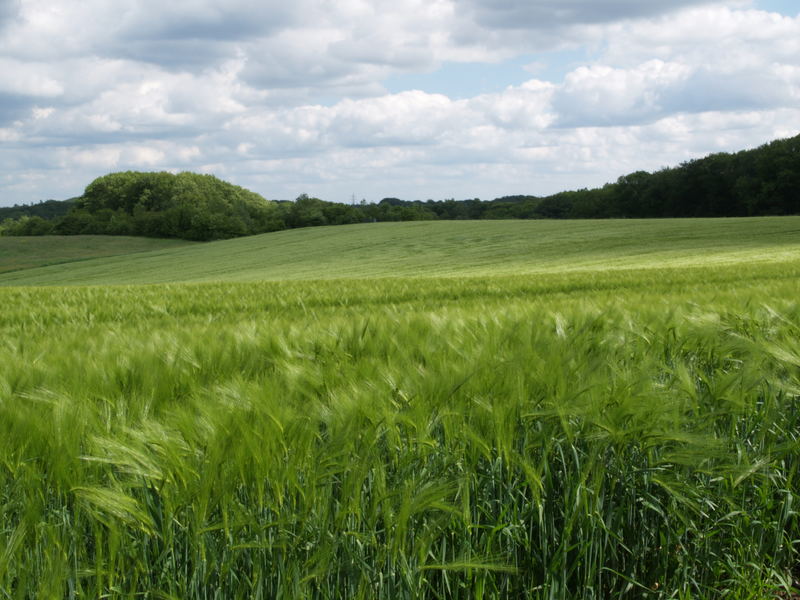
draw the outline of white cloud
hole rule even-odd
[[[605,36],[603,60],[621,66],[637,64],[649,59],[674,60],[694,65],[712,65],[716,68],[728,70],[744,67],[763,67],[765,58],[798,65],[800,59],[799,19],[755,10],[733,10],[729,8],[698,8],[650,20],[613,24]]]
[[[187,0],[168,3],[145,0],[104,1],[30,0],[0,2],[0,135],[1,203],[75,195],[94,177],[108,171],[127,168],[213,171],[271,197],[293,197],[304,191],[336,200],[359,197],[490,197],[512,193],[542,193],[602,183],[628,171],[673,164],[707,152],[751,146],[800,131],[800,20],[747,8],[743,2],[596,0],[363,0],[278,2]],[[381,82],[394,73],[433,72],[446,61],[501,61],[520,56],[518,83],[492,93],[459,99],[418,90],[387,94]],[[581,59],[555,78],[535,51],[573,48]],[[523,83],[525,63],[532,79]]]
[[[664,96],[676,87],[683,87],[691,74],[691,67],[678,63],[668,63],[655,59],[629,69],[620,69],[602,65],[580,67],[567,75],[563,85],[559,87],[554,101],[559,114],[558,125],[564,127],[587,125],[607,125],[636,123],[659,116],[665,111]]]
[[[25,62],[0,58],[0,71],[3,75],[0,79],[0,93],[22,96],[39,97],[56,97],[64,94],[64,88],[54,72],[53,68],[46,64]]]

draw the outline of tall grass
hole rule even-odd
[[[538,277],[185,285],[106,288],[7,288],[0,295],[0,562],[0,598],[62,597],[227,598],[770,598],[792,586],[800,530],[797,517],[800,372],[800,309],[796,297],[797,262],[768,266],[560,274]]]

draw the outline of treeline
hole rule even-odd
[[[8,210],[30,209],[22,215],[0,222],[0,235],[85,234],[135,235],[203,240],[220,239],[300,227],[371,222],[447,219],[525,219],[721,217],[800,214],[800,136],[769,143],[754,150],[715,154],[651,173],[638,170],[600,188],[563,192],[548,196],[508,196],[489,201],[473,200],[410,201],[386,197],[378,203],[349,204],[329,202],[303,195],[293,201],[268,201],[257,194],[208,175],[128,172],[108,174],[93,181],[80,198],[62,203],[50,201],[29,207],[14,207]]]
[[[66,215],[74,204],[76,199],[72,199],[64,201],[54,200],[50,199],[35,204],[27,205],[16,205],[9,207],[0,207],[0,222],[7,220],[16,220],[26,216],[37,216],[47,220],[51,220]]]
[[[525,196],[509,196],[486,202],[476,200],[450,201],[405,202],[392,199],[383,200],[398,208],[413,208],[439,219],[529,219],[717,217],[800,214],[800,136],[775,141],[755,149],[731,154],[719,153],[651,173],[639,171],[621,177],[614,183],[607,184],[601,188],[562,192],[547,197]]]

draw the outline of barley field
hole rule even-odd
[[[748,238],[744,221],[638,222],[638,231],[673,231],[633,239],[627,221],[545,225],[525,257],[523,234],[511,230],[507,249],[496,223],[464,223],[458,264],[433,251],[419,258],[414,273],[342,252],[338,265],[325,244],[335,235],[365,252],[381,241],[372,225],[282,233],[233,241],[130,255],[127,275],[141,285],[123,285],[123,256],[28,270],[28,285],[17,285],[26,270],[0,276],[0,565],[0,598],[520,598],[549,599],[668,598],[789,599],[798,573],[800,433],[800,218],[755,220]],[[445,245],[413,225],[390,232],[413,249],[384,252],[418,256],[420,246]],[[277,248],[283,244],[291,258],[275,258],[273,275],[255,280],[255,246]],[[205,251],[210,272],[166,260]],[[293,262],[297,277],[280,276]]]
[[[72,262],[114,256],[128,255],[140,252],[152,252],[158,250],[169,249],[192,245],[192,241],[159,239],[137,237],[84,235],[86,236],[60,236],[0,237],[0,273],[11,271],[21,271],[49,265],[61,265]]]
[[[0,285],[111,285],[235,281],[239,282],[400,277],[437,277],[539,274],[581,270],[591,272],[619,269],[774,263],[797,257],[800,246],[800,216],[717,219],[690,219],[531,221],[434,221],[367,224],[305,228],[202,244],[165,240],[145,240],[149,243],[174,243],[182,247],[154,248],[149,252],[126,253],[110,248],[107,253],[118,255],[0,274]],[[50,257],[59,257],[63,251],[53,245],[47,250]],[[77,236],[73,239],[93,239],[94,245],[101,236]],[[3,253],[2,243],[10,238],[0,238],[0,267]],[[107,244],[111,247],[118,238],[106,236]]]

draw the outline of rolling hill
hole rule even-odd
[[[0,237],[0,273],[97,258],[115,256],[175,248],[192,244],[184,240],[162,239],[122,236],[52,236]]]
[[[0,274],[0,286],[134,284],[213,281],[300,280],[387,277],[477,276],[583,270],[665,267],[711,264],[772,262],[800,258],[800,217],[711,219],[531,221],[471,221],[384,223],[298,229],[230,240],[170,247],[164,240],[141,240],[142,246],[115,246],[121,238],[41,238],[25,241],[31,244],[48,244],[47,260],[64,264],[37,267]],[[68,244],[81,241],[93,250],[81,254]],[[92,253],[118,256],[89,258]]]

